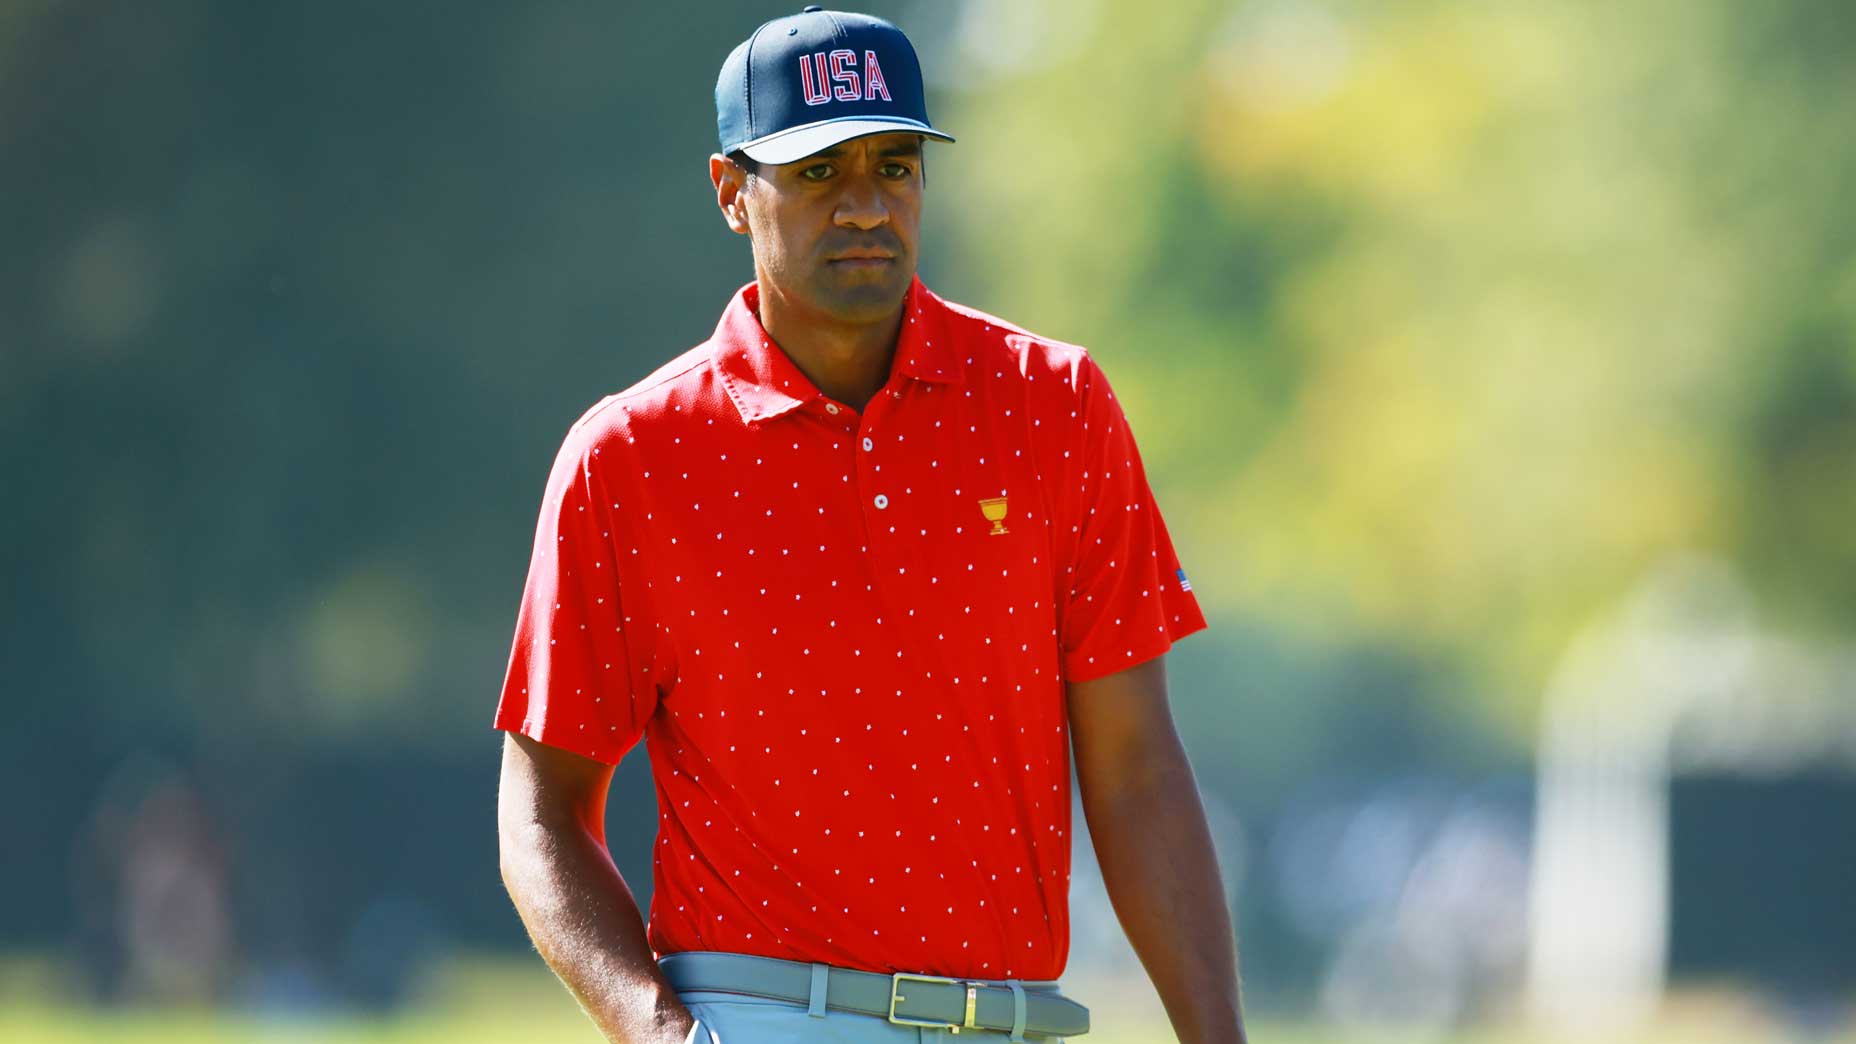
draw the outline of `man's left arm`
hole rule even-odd
[[[1181,1044],[1244,1044],[1235,934],[1197,784],[1170,714],[1163,655],[1117,673],[1067,685],[1068,709],[1081,801],[1111,903],[1124,930],[1160,996]]]

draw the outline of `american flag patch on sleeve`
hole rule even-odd
[[[1193,589],[1182,567],[1177,570],[1177,577],[1179,584],[1180,590],[1189,592]]]

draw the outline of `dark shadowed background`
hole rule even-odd
[[[1845,896],[1856,860],[1856,202],[1856,14],[1834,1],[1582,3],[921,0],[868,5],[915,37],[931,82],[930,111],[961,142],[930,147],[923,279],[945,295],[1093,350],[1121,393],[1177,546],[1212,625],[1168,657],[1174,705],[1220,843],[1254,1013],[1311,1034],[1533,1028],[1705,1040],[1852,1032],[1856,931]],[[747,242],[724,229],[707,182],[716,69],[732,45],[787,4],[116,2],[0,1],[0,675],[10,711],[0,763],[0,1036],[46,1032],[85,1011],[207,1012],[192,1040],[236,1016],[324,1019],[460,1006],[540,968],[498,878],[493,815],[500,735],[490,729],[547,464],[579,412],[707,336],[732,291],[752,277]],[[1156,1040],[1155,1007],[1079,836],[1071,976],[1097,1000],[1097,1040]],[[642,747],[617,772],[608,829],[619,868],[646,902],[655,807]]]

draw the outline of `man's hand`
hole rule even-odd
[[[1109,897],[1127,936],[1153,982],[1181,1044],[1240,1044],[1244,1042],[1235,937],[1207,824],[1193,775],[1170,715],[1163,656],[1105,677],[1068,685],[1068,708],[1081,800]]]
[[[617,1044],[687,1044],[695,1021],[659,969],[645,937],[643,920],[630,890],[612,862],[604,838],[604,806],[615,767],[510,732],[505,741],[498,806],[500,864],[504,883],[538,951],[610,1042]]]

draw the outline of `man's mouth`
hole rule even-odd
[[[850,267],[873,267],[894,261],[894,255],[886,252],[874,250],[853,250],[829,258],[830,263]]]

